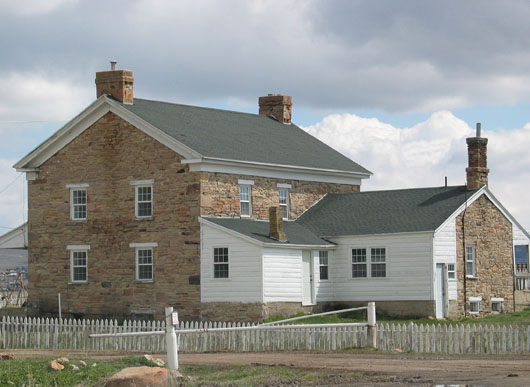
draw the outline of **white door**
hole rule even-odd
[[[303,251],[302,254],[302,305],[309,305],[314,304],[313,289],[313,268],[311,256],[311,251]]]
[[[436,318],[445,318],[445,298],[446,296],[445,287],[444,264],[436,264],[436,285],[435,283],[436,289]]]

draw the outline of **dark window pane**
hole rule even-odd
[[[320,266],[320,279],[323,280],[327,280],[328,278],[328,266]]]
[[[355,278],[365,278],[367,277],[367,273],[366,264],[354,264],[352,267],[352,277]]]

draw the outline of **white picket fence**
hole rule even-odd
[[[164,335],[122,337],[89,338],[88,334],[162,331],[166,328],[163,321],[142,322],[126,321],[120,325],[115,320],[66,320],[33,318],[3,317],[0,326],[0,349],[66,349],[156,352],[166,351]],[[379,349],[386,351],[397,349],[407,352],[432,353],[530,353],[530,327],[489,325],[420,325],[412,324],[378,324],[377,344]],[[338,350],[365,347],[367,343],[367,327],[341,326],[330,328],[296,328],[292,326],[284,330],[212,332],[179,335],[179,351],[199,352],[210,351],[270,351],[293,350]],[[181,322],[178,329],[206,329],[244,326],[240,323]]]

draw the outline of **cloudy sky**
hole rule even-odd
[[[473,134],[475,122],[482,122],[483,136],[489,138],[490,189],[526,228],[530,228],[530,203],[525,193],[530,186],[530,3],[522,0],[500,1],[354,1],[228,0],[224,1],[122,0],[0,0],[0,228],[0,233],[23,222],[25,214],[25,180],[11,166],[95,99],[94,72],[109,69],[109,60],[118,59],[118,67],[135,71],[135,95],[146,98],[257,113],[257,98],[268,93],[283,93],[293,96],[293,121],[375,174],[361,189],[368,190],[443,185],[445,175],[452,186],[465,183],[466,149],[465,138]]]

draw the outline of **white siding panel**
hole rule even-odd
[[[340,244],[334,254],[333,263],[330,267],[330,275],[333,279],[335,290],[334,298],[337,301],[429,300],[433,298],[432,286],[433,242],[432,233],[358,236],[336,238],[332,241]],[[386,247],[387,278],[380,278],[352,279],[351,248],[376,247]]]
[[[301,302],[302,288],[302,250],[296,250],[268,248],[263,250],[263,276],[264,302]]]
[[[205,224],[201,224],[201,302],[262,302],[262,276],[261,247],[229,234]],[[215,247],[228,247],[229,253],[229,279],[213,279],[213,252]]]
[[[514,245],[528,245],[530,241],[522,231],[516,224],[512,224],[513,236],[513,241]]]
[[[434,235],[434,251],[433,274],[436,269],[436,263],[455,264],[455,270],[456,268],[456,245],[457,241],[456,230],[456,218],[454,218],[449,222],[440,230]],[[457,300],[457,280],[447,280],[447,295],[449,300]]]

